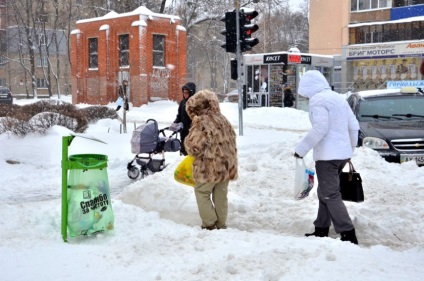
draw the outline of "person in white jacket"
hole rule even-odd
[[[347,102],[344,96],[332,91],[325,77],[317,70],[306,71],[300,81],[298,93],[309,99],[309,117],[312,127],[307,134],[295,148],[294,157],[303,158],[312,148],[318,182],[317,190],[319,201],[318,214],[314,222],[315,228],[314,233],[304,234],[308,236],[327,237],[331,222],[336,232],[341,234],[341,240],[358,244],[353,224],[341,196],[339,184],[339,175],[345,165],[352,156],[358,140],[359,124]]]

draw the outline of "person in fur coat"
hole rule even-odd
[[[227,197],[229,181],[237,178],[238,174],[238,165],[236,141],[236,135],[232,126],[225,116],[220,111],[219,102],[215,93],[207,90],[203,90],[198,92],[187,101],[186,110],[192,121],[191,128],[188,135],[185,140],[185,147],[188,154],[194,157],[193,170],[193,178],[196,183],[194,189],[199,212],[202,222],[202,228],[210,230],[215,229],[225,229],[228,211],[228,201]]]

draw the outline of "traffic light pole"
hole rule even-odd
[[[237,76],[238,92],[238,99],[239,119],[239,136],[243,136],[243,103],[242,82],[243,84],[242,77],[242,57],[240,39],[241,34],[240,33],[240,5],[238,0],[235,0],[234,3],[236,14],[236,19],[237,41],[237,47],[236,52],[237,66],[237,70],[238,78]]]

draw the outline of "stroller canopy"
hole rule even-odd
[[[131,140],[131,145],[132,153],[138,154],[141,153],[153,153],[156,149],[159,142],[159,132],[157,122],[153,119],[148,119],[144,125],[139,125],[133,133]]]

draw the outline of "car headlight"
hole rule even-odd
[[[389,146],[385,140],[379,138],[371,137],[367,137],[363,139],[363,146],[368,148],[375,149],[389,149]]]

